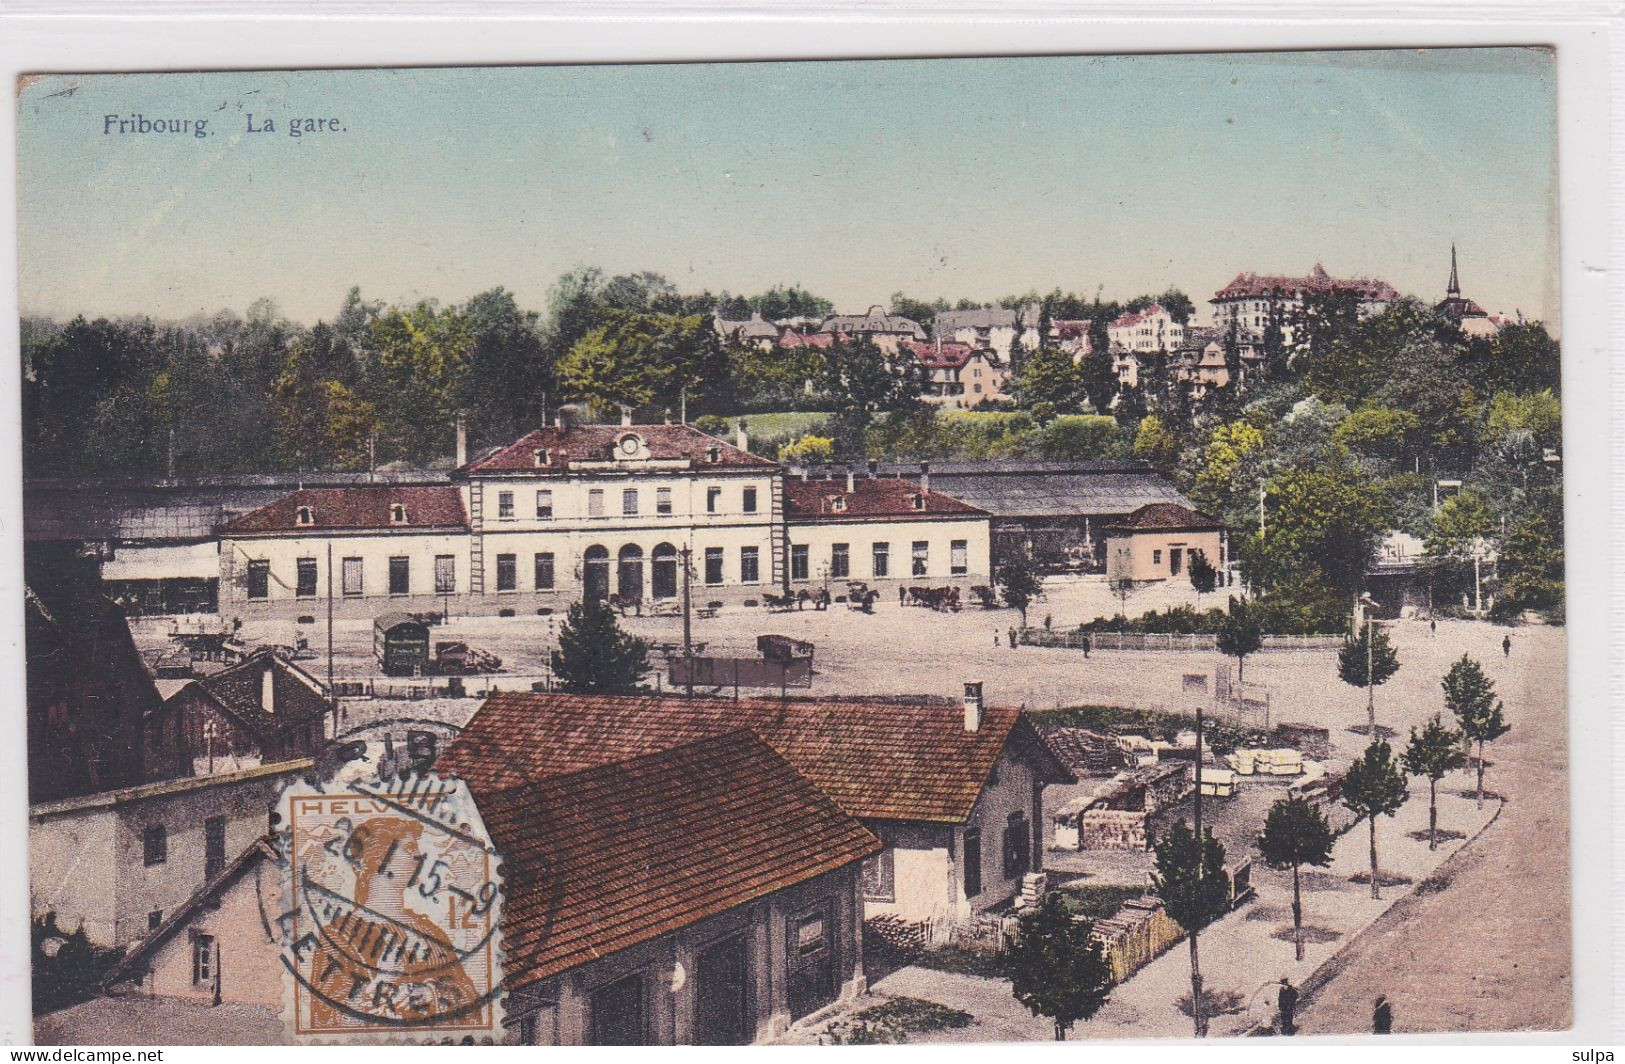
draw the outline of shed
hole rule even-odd
[[[374,631],[375,655],[384,674],[390,676],[422,675],[429,658],[429,636],[428,625],[413,615],[401,612],[391,612],[379,616],[375,621]]]

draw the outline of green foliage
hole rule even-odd
[[[1499,546],[1498,568],[1502,599],[1514,609],[1561,610],[1564,598],[1564,553],[1561,502],[1546,508],[1529,510],[1515,515]]]
[[[1057,1040],[1064,1040],[1068,1031],[1079,1021],[1088,1021],[1106,1004],[1113,984],[1111,971],[1100,944],[1092,935],[1092,922],[1075,918],[1056,893],[1051,892],[1035,907],[1021,916],[1019,935],[1004,956],[1005,973],[1010,980],[1013,997],[1035,1015],[1052,1019]]]
[[[1216,633],[1218,650],[1223,654],[1236,658],[1238,663],[1237,678],[1239,682],[1242,678],[1245,658],[1261,649],[1263,632],[1259,619],[1246,601],[1233,596],[1229,599],[1228,610]]]
[[[1479,663],[1464,654],[1450,669],[1442,681],[1447,709],[1455,715],[1461,732],[1467,741],[1477,745],[1476,771],[1478,802],[1483,802],[1484,746],[1509,732],[1511,726],[1505,721],[1503,704],[1496,696],[1493,682],[1488,679]]]
[[[1036,437],[1036,449],[1038,457],[1048,460],[1083,460],[1124,457],[1125,452],[1125,438],[1121,429],[1113,418],[1099,415],[1061,415],[1048,422]]]
[[[1410,741],[1402,756],[1403,765],[1408,774],[1427,778],[1429,782],[1429,847],[1435,849],[1437,841],[1437,783],[1448,773],[1465,766],[1467,758],[1462,748],[1463,734],[1444,725],[1440,714],[1434,714],[1419,733],[1413,726],[1410,731]]]
[[[1356,636],[1346,639],[1338,654],[1338,676],[1344,683],[1360,688],[1381,686],[1399,670],[1400,663],[1386,632],[1373,625],[1362,625]]]
[[[1561,445],[1562,414],[1560,401],[1550,389],[1524,395],[1504,391],[1495,393],[1487,405],[1485,415],[1485,435],[1492,440],[1502,440],[1514,432],[1528,432],[1540,447],[1557,447]]]
[[[1043,345],[1023,360],[1020,370],[1012,379],[1007,389],[1022,407],[1032,409],[1039,404],[1047,404],[1057,411],[1071,411],[1077,409],[1084,396],[1082,373],[1072,354],[1059,348]]]
[[[1343,780],[1342,796],[1344,805],[1354,813],[1357,819],[1375,819],[1378,815],[1394,816],[1408,798],[1405,782],[1393,757],[1391,748],[1386,741],[1374,740],[1365,750],[1360,758],[1351,764]]]
[[[832,460],[834,455],[834,439],[813,435],[804,435],[792,442],[780,447],[778,453],[778,462],[799,465],[808,465],[826,463]]]
[[[1267,489],[1268,514],[1265,535],[1248,537],[1242,562],[1252,584],[1266,590],[1311,572],[1319,573],[1336,593],[1351,601],[1362,582],[1366,566],[1391,521],[1383,491],[1371,478],[1350,468],[1331,468],[1287,471],[1271,479]]]
[[[552,669],[563,691],[578,694],[626,694],[638,691],[644,674],[649,670],[646,642],[622,631],[608,605],[596,599],[584,599],[571,605],[558,636],[558,648],[551,653]]]
[[[1165,425],[1162,419],[1156,414],[1149,414],[1140,421],[1134,440],[1133,455],[1163,469],[1169,468],[1178,456],[1179,440]]]
[[[1280,798],[1271,806],[1256,844],[1265,864],[1275,870],[1290,870],[1306,865],[1326,867],[1331,862],[1334,834],[1324,814],[1314,805],[1300,796]]]
[[[1488,500],[1480,492],[1468,489],[1460,492],[1445,500],[1432,520],[1425,542],[1425,550],[1434,557],[1458,559],[1469,558],[1476,543],[1489,534],[1495,523],[1495,516]]]
[[[1153,891],[1163,902],[1168,915],[1188,934],[1196,934],[1228,911],[1230,884],[1225,868],[1225,850],[1208,829],[1204,829],[1201,844],[1185,821],[1179,820],[1157,840],[1155,847],[1155,870],[1151,878]]]
[[[793,317],[822,318],[833,312],[833,305],[830,301],[805,290],[796,285],[787,286],[776,285],[766,292],[748,298],[746,302],[751,311],[761,314],[764,319],[772,321]]]
[[[565,394],[602,410],[646,407],[659,401],[669,407],[680,403],[685,390],[691,402],[703,396],[704,389],[717,390],[727,386],[726,359],[708,319],[698,314],[684,316],[642,312],[608,310],[600,313],[601,322],[576,341],[562,357],[557,368],[560,384]]]
[[[1188,568],[1190,582],[1198,596],[1214,591],[1217,585],[1218,572],[1208,560],[1204,551],[1194,550],[1189,553]]]
[[[1366,456],[1393,461],[1403,460],[1411,451],[1421,426],[1418,417],[1409,411],[1368,404],[1353,411],[1338,424],[1331,437],[1337,445]]]
[[[1024,551],[1013,554],[1000,565],[995,574],[995,582],[1007,606],[1018,609],[1022,626],[1026,626],[1027,610],[1033,601],[1042,596],[1042,576],[1036,561],[1031,555]]]
[[[1069,883],[1054,892],[1072,917],[1095,921],[1107,919],[1117,914],[1125,903],[1144,894],[1144,885],[1125,885],[1086,883]]]

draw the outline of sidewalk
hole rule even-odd
[[[1273,1015],[1274,985],[1283,975],[1298,986],[1497,817],[1501,803],[1487,798],[1481,811],[1461,791],[1469,778],[1462,772],[1440,782],[1439,829],[1465,833],[1467,839],[1441,840],[1435,852],[1408,834],[1427,829],[1427,789],[1413,784],[1410,800],[1395,818],[1378,820],[1379,864],[1385,878],[1400,875],[1411,882],[1382,888],[1382,900],[1371,900],[1367,884],[1350,882],[1350,876],[1368,871],[1368,828],[1364,821],[1338,839],[1330,868],[1307,870],[1302,874],[1306,959],[1295,962],[1291,933],[1291,876],[1254,865],[1253,879],[1259,897],[1203,931],[1199,944],[1205,985],[1211,992],[1240,994],[1239,1012],[1210,1018],[1210,1037],[1238,1036]],[[916,1040],[977,1042],[1054,1039],[1050,1021],[1032,1015],[1014,1001],[1006,981],[907,967],[878,980],[855,1006],[860,1009],[887,997],[918,997],[970,1012],[979,1021],[970,1027],[919,1035]],[[1073,1039],[1121,1037],[1190,1037],[1193,1023],[1173,1002],[1190,990],[1189,949],[1183,941],[1114,990],[1106,1007],[1092,1020],[1073,1029]],[[814,1031],[789,1040],[816,1041]]]

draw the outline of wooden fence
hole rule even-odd
[[[1133,633],[1081,632],[1077,630],[1052,630],[1028,627],[1019,631],[1018,640],[1021,645],[1081,649],[1086,638],[1092,650],[1217,652],[1217,636],[1210,633]],[[1342,646],[1345,637],[1339,635],[1264,635],[1261,651],[1334,650]]]

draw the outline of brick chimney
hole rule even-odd
[[[920,465],[920,475],[919,484],[921,493],[925,494],[930,492],[930,462],[921,460]]]
[[[983,685],[981,681],[964,683],[963,705],[964,709],[964,729],[968,732],[975,732],[979,731],[984,715]]]
[[[274,688],[275,674],[274,663],[268,658],[265,663],[261,678],[261,709],[267,714],[274,714],[275,710],[274,701]]]
[[[464,414],[460,413],[455,418],[455,468],[460,468],[467,464],[467,434]]]
[[[855,475],[851,466],[847,466],[845,470],[846,476],[846,491],[849,495],[855,492]]]
[[[867,464],[867,469],[870,480],[878,477],[878,460],[870,459]]]

